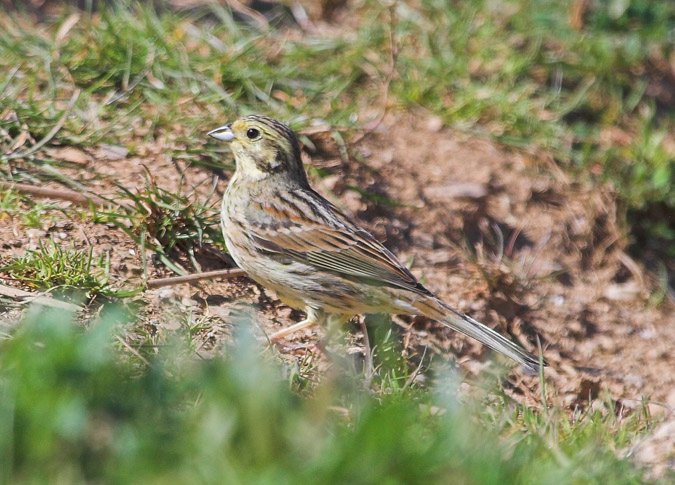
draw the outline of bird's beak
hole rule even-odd
[[[235,138],[234,134],[231,129],[231,125],[229,124],[215,129],[208,132],[208,135],[218,140],[230,142]]]

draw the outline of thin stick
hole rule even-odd
[[[35,293],[23,290],[18,288],[7,286],[0,284],[0,296],[6,296],[15,299],[22,299],[36,296]]]
[[[108,202],[98,196],[94,195],[88,195],[70,190],[66,189],[55,189],[44,187],[39,187],[27,184],[0,181],[0,188],[13,189],[19,192],[34,196],[40,198],[47,198],[68,201],[81,206],[87,207],[91,204],[98,206],[104,205]]]
[[[31,303],[34,304],[59,308],[75,312],[82,309],[80,306],[67,302],[56,299],[44,293],[31,292],[16,288],[0,284],[0,296],[5,296],[15,300],[17,300],[25,304]]]
[[[236,268],[231,268],[233,269],[218,270],[193,274],[189,275],[163,278],[149,280],[147,283],[147,288],[156,288],[186,283],[190,283],[202,280],[220,278],[230,279],[238,277],[245,276],[246,274],[242,269]]]

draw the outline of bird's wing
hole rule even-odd
[[[334,206],[317,194],[305,192],[303,198],[297,200],[296,208],[305,209],[293,211],[286,205],[282,208],[268,201],[256,202],[256,209],[264,212],[269,217],[257,218],[249,218],[249,236],[259,249],[279,258],[296,261],[343,276],[372,284],[388,285],[426,294],[429,293],[397,258],[368,232],[356,226]],[[305,204],[308,195],[311,195],[310,203],[315,204],[312,209]],[[256,219],[264,220],[264,223],[250,223]]]

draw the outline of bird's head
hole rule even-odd
[[[231,123],[210,131],[208,135],[219,140],[229,142],[235,158],[237,175],[240,181],[256,181],[271,177],[284,178],[307,185],[307,179],[301,159],[298,139],[291,129],[283,123],[262,115],[250,115],[238,119]]]

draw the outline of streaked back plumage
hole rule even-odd
[[[286,125],[265,116],[252,115],[241,118],[225,128],[232,131],[232,145],[237,168],[224,197],[222,214],[223,228],[228,249],[235,260],[254,280],[275,290],[284,301],[291,305],[305,310],[313,318],[330,313],[350,317],[355,314],[377,312],[423,314],[475,339],[523,364],[529,370],[536,371],[539,366],[538,360],[516,344],[479,322],[455,310],[426,289],[398,259],[368,232],[360,228],[336,207],[310,187],[301,160],[299,143],[294,133]]]

